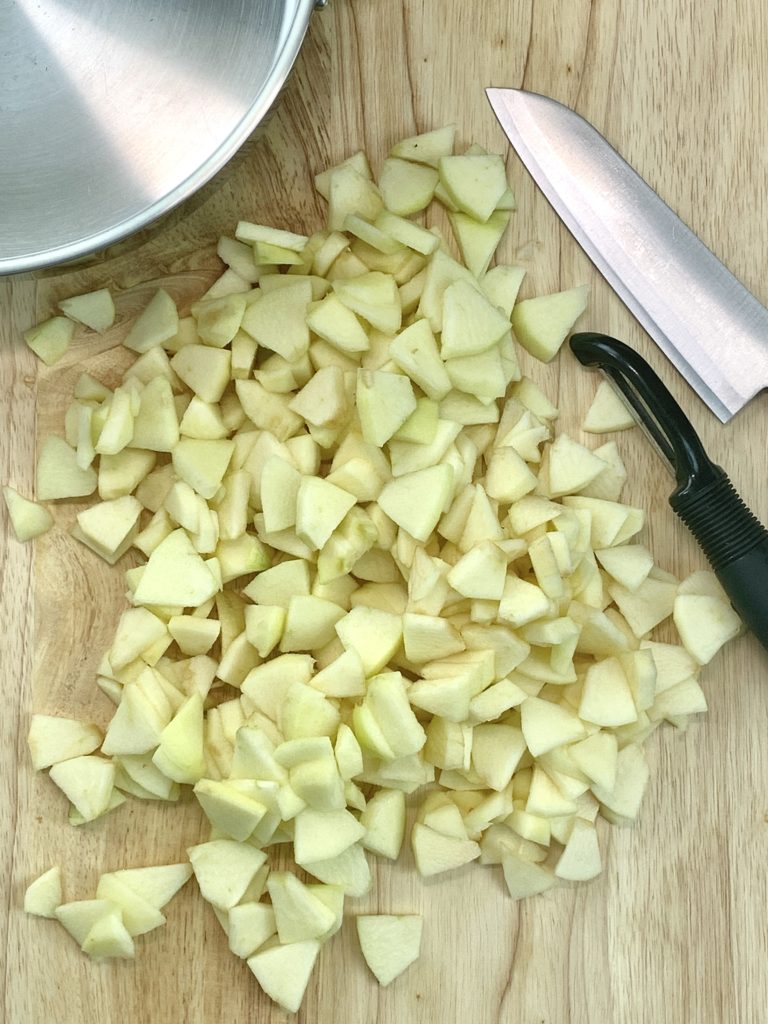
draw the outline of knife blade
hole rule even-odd
[[[487,88],[486,93],[506,136],[537,184],[588,256],[639,322],[721,422],[726,422],[768,384],[768,312],[592,125],[575,112],[547,96],[516,89]]]

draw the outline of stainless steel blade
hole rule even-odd
[[[516,89],[487,89],[488,98],[508,138],[536,182],[583,249],[637,319],[720,420],[726,422],[768,383],[768,312],[590,124],[573,111],[551,98]]]

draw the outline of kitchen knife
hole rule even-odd
[[[768,312],[587,121],[552,98],[521,90],[490,88],[486,93],[505,133],[531,175],[583,249],[636,318],[719,419],[725,423],[768,383]]]

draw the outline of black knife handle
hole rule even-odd
[[[690,487],[676,491],[669,499],[671,506],[699,543],[738,614],[764,647],[768,648],[768,532],[744,503],[724,471],[717,467],[720,477],[700,488]]]

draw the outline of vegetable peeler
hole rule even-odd
[[[658,375],[640,355],[621,341],[600,333],[584,332],[571,336],[570,347],[581,365],[599,368],[620,394],[674,473],[677,485],[668,499],[671,507],[697,540],[736,611],[764,648],[768,649],[768,531],[741,499],[726,473],[709,458],[694,428]]]

